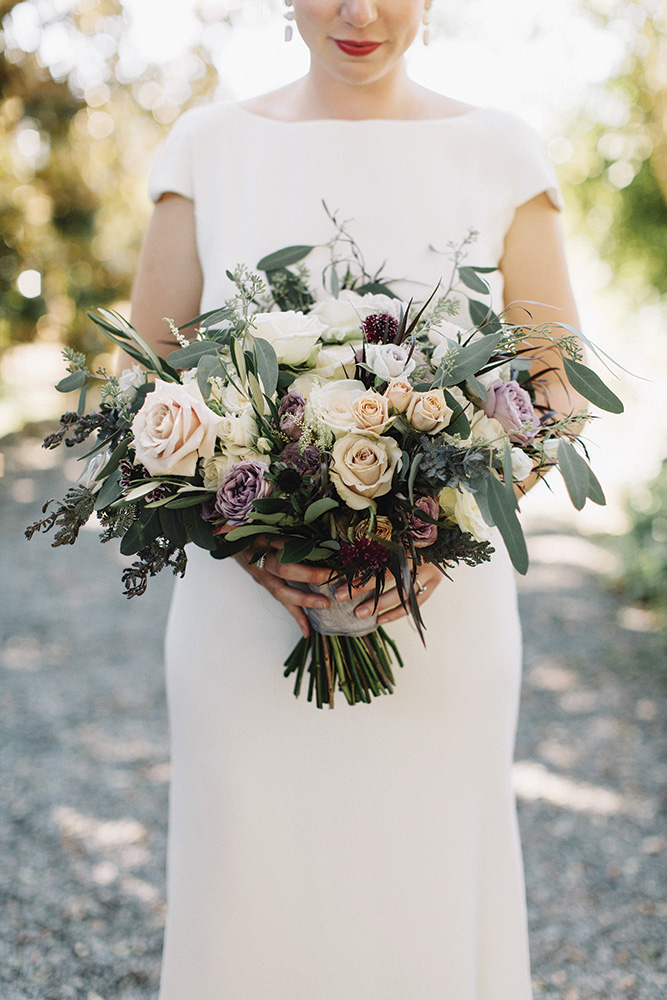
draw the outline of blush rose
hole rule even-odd
[[[136,415],[132,426],[137,463],[143,464],[151,476],[168,475],[194,476],[198,458],[211,458],[214,453],[217,433],[221,424],[221,418],[208,407],[196,385],[192,384],[186,387],[178,383],[168,383],[156,378],[154,390],[148,394],[144,403]]]

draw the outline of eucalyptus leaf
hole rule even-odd
[[[503,472],[504,486],[511,498],[515,508],[519,508],[516,498],[513,487],[513,474],[511,452],[511,446],[508,440],[505,443],[503,458]]]
[[[265,407],[265,402],[260,383],[257,377],[253,372],[249,371],[247,377],[253,405],[258,416],[262,417]]]
[[[419,468],[424,456],[423,453],[418,453],[414,458],[411,465],[408,480],[408,495],[411,504],[414,504],[414,486]]]
[[[129,446],[129,438],[125,437],[111,454],[105,465],[96,478],[96,482],[102,480],[109,476],[114,471],[118,468],[120,461],[126,456]]]
[[[588,497],[596,504],[602,506],[606,506],[606,498],[603,490],[593,471],[589,468],[589,480]]]
[[[203,397],[206,399],[210,398],[211,388],[210,379],[215,377],[220,378],[224,378],[224,370],[217,355],[206,354],[200,358],[197,368],[197,383]]]
[[[62,378],[55,387],[58,392],[65,393],[81,389],[86,383],[88,376],[85,371],[76,371]]]
[[[309,524],[321,517],[325,514],[339,507],[339,502],[332,498],[322,498],[310,504],[306,510],[304,516],[304,523]]]
[[[213,533],[213,526],[209,523],[203,520],[199,510],[191,507],[184,511],[183,516],[185,528],[188,539],[201,548],[212,551],[216,548],[216,538]]]
[[[160,525],[157,512],[152,511],[146,515],[142,515],[140,519],[132,524],[121,540],[120,549],[122,555],[133,555],[143,548],[151,544],[160,535]]]
[[[184,521],[184,514],[180,511],[176,511],[163,507],[157,512],[160,524],[161,532],[165,537],[175,545],[180,548],[184,547],[187,542],[187,534]]]
[[[459,267],[458,272],[459,278],[467,287],[476,292],[489,295],[490,291],[487,281],[479,278],[475,268],[469,267]]]
[[[479,398],[482,402],[486,402],[488,399],[488,393],[486,388],[482,382],[472,374],[467,378],[466,383],[470,391]]]
[[[255,535],[266,534],[280,534],[281,529],[277,527],[268,525],[249,524],[249,525],[240,526],[225,534],[225,539],[230,542],[235,542]]]
[[[584,506],[588,496],[590,480],[590,468],[588,464],[568,441],[561,439],[559,443],[557,452],[558,466],[573,504],[577,510],[581,510]]]
[[[257,336],[254,341],[257,369],[258,374],[264,389],[264,393],[271,398],[275,392],[278,384],[279,366],[275,350],[270,342]]]
[[[596,406],[608,412],[618,414],[624,412],[624,406],[622,402],[591,369],[581,363],[564,356],[563,363],[571,387]]]
[[[494,334],[500,331],[502,327],[498,317],[489,306],[477,300],[470,299],[468,305],[471,318],[474,324],[479,328],[484,328],[482,332],[486,334]]]
[[[95,511],[101,511],[110,504],[116,501],[122,494],[122,488],[120,484],[120,472],[117,470],[110,474],[95,497]]]
[[[528,555],[525,540],[522,529],[517,517],[515,495],[510,496],[504,485],[494,476],[489,476],[488,481],[488,504],[491,515],[501,534],[514,568],[521,574],[526,574],[528,567]]]
[[[459,401],[450,393],[444,388],[444,394],[447,405],[453,410],[453,416],[446,430],[449,435],[459,434],[464,439],[469,437],[470,433],[470,424],[466,415]]]
[[[259,261],[257,265],[257,269],[266,273],[284,268],[299,262],[307,256],[314,248],[313,246],[299,245],[293,245],[266,256]]]
[[[443,359],[434,380],[434,385],[438,384],[444,387],[452,386],[466,381],[477,373],[488,361],[502,339],[502,332],[490,334],[483,338],[448,352]]]
[[[316,540],[311,538],[300,538],[291,538],[286,541],[283,547],[279,550],[278,559],[281,564],[293,563],[303,561],[309,557],[311,552],[318,546]]]
[[[210,341],[192,341],[188,346],[171,352],[167,358],[167,362],[176,369],[183,370],[195,367],[202,357],[209,355],[217,357],[220,346]]]
[[[361,295],[368,294],[382,294],[393,299],[399,299],[400,297],[395,293],[391,289],[387,284],[377,281],[372,281],[355,287],[354,291]]]

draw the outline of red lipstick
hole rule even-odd
[[[382,42],[359,42],[348,40],[344,40],[334,39],[339,48],[346,54],[358,57],[368,55],[375,51],[381,46]]]

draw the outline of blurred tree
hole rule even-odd
[[[128,16],[119,0],[43,0],[38,4],[17,0],[0,0],[0,321],[0,346],[36,337],[73,343],[86,351],[100,348],[99,335],[85,317],[86,308],[128,297],[139,244],[149,208],[145,188],[145,163],[151,151],[183,108],[211,95],[218,79],[203,48],[190,51],[174,63],[147,67],[124,41]]]
[[[610,262],[617,276],[626,281],[638,296],[647,285],[667,295],[667,0],[586,0],[587,7],[609,30],[619,32],[626,40],[626,57],[616,74],[587,105],[569,131],[563,177],[584,217],[584,227],[597,246],[602,257]]]

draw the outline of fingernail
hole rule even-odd
[[[328,607],[328,602],[326,599],[322,599],[317,601],[314,605],[314,607],[320,609],[324,609]]]
[[[358,609],[356,613],[357,617],[364,618],[369,617],[371,613],[371,609],[366,606],[363,606]]]

